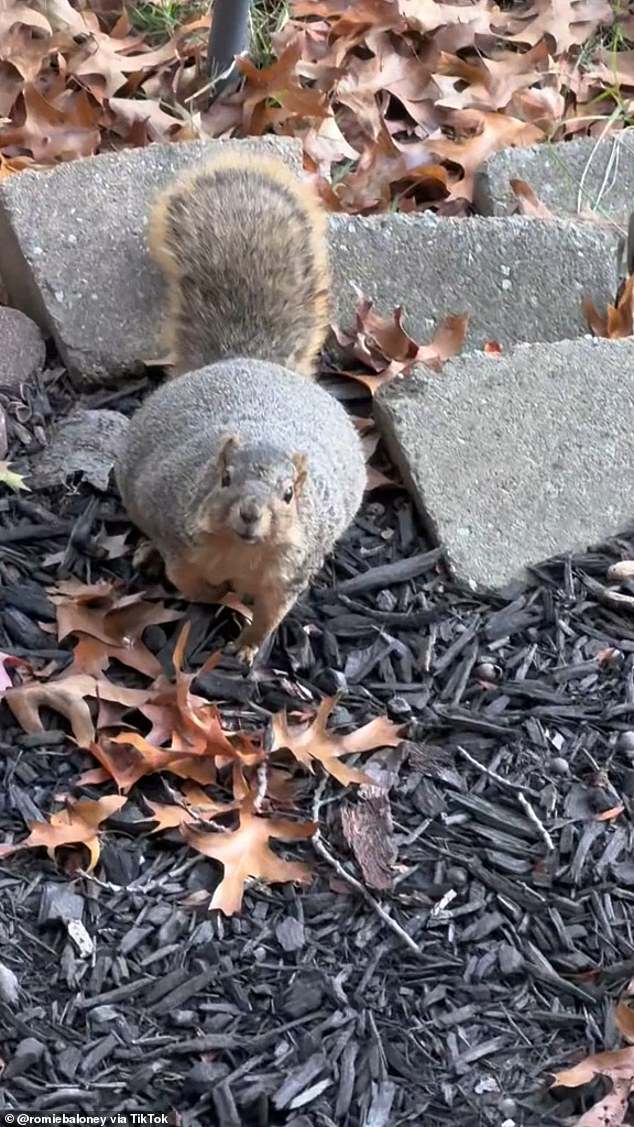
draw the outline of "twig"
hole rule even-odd
[[[389,914],[369,892],[361,882],[347,871],[344,867],[330,852],[324,843],[319,826],[319,811],[324,793],[328,780],[324,776],[316,789],[313,802],[313,820],[317,826],[311,840],[316,851],[337,873],[352,888],[359,893],[381,919],[421,961],[425,957],[421,949],[407,932]]]
[[[469,752],[461,746],[457,746],[457,750],[472,766],[500,785],[509,789],[515,792],[525,792],[535,797],[539,797],[539,793],[532,788],[506,779],[471,756]]]
[[[534,809],[524,794],[518,794],[518,800],[529,818],[536,827],[545,844],[548,851],[554,851],[555,847],[551,836],[539,818]]]

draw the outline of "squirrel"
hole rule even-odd
[[[164,272],[168,290],[167,335],[176,374],[152,393],[132,418],[115,474],[127,513],[162,555],[168,579],[191,601],[216,602],[229,590],[253,601],[253,617],[233,648],[248,665],[317,572],[359,509],[367,479],[360,438],[341,404],[310,377],[328,327],[329,281],[325,215],[314,192],[274,159],[235,151],[220,156],[177,179],[160,194],[150,214],[150,250]]]

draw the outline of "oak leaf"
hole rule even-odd
[[[52,859],[57,847],[79,844],[85,845],[90,855],[89,871],[94,869],[99,859],[100,851],[98,832],[100,825],[121,808],[127,800],[123,795],[108,795],[97,800],[86,799],[68,803],[67,807],[51,815],[48,822],[28,822],[31,833],[25,840],[14,845],[0,845],[0,857],[6,857],[17,851],[29,848],[45,847]]]
[[[551,1087],[577,1087],[590,1083],[598,1076],[604,1076],[612,1081],[612,1090],[584,1114],[575,1127],[618,1127],[626,1122],[625,1117],[631,1092],[634,1086],[634,1045],[624,1049],[597,1053],[589,1056],[571,1068],[555,1074]]]
[[[400,726],[383,717],[378,717],[354,732],[341,736],[327,730],[327,722],[335,703],[334,698],[326,698],[321,703],[313,720],[297,725],[291,725],[286,714],[282,712],[272,718],[273,743],[271,750],[288,749],[297,760],[312,772],[314,762],[320,762],[326,771],[344,785],[355,783],[367,784],[373,782],[365,773],[342,762],[340,756],[368,751],[381,747],[396,747],[401,741]]]
[[[634,329],[634,273],[626,280],[615,306],[608,305],[606,314],[602,315],[596,308],[591,298],[587,296],[583,300],[583,310],[590,328],[595,336],[613,339],[619,339],[632,336]]]
[[[210,910],[219,909],[228,917],[241,909],[245,884],[251,877],[271,883],[288,882],[311,883],[312,869],[304,863],[287,861],[275,854],[269,844],[270,838],[290,842],[310,838],[316,830],[313,822],[300,823],[276,817],[263,817],[254,813],[247,798],[239,812],[239,824],[237,830],[210,833],[194,830],[189,826],[181,824],[181,833],[191,847],[223,865],[224,876],[216,888],[210,904]]]
[[[101,698],[134,708],[140,707],[147,699],[147,692],[115,685],[104,679],[98,679],[84,674],[66,675],[59,679],[45,683],[32,682],[6,689],[4,699],[24,731],[31,733],[43,731],[43,725],[39,713],[41,708],[46,707],[58,712],[68,720],[75,739],[80,747],[89,749],[95,738],[95,730],[90,709],[85,697]]]
[[[455,111],[446,123],[463,136],[463,140],[431,137],[427,142],[429,150],[440,158],[462,167],[464,175],[451,189],[450,198],[462,197],[472,199],[476,172],[493,153],[503,148],[529,146],[543,139],[543,131],[536,126],[502,113],[473,110]]]

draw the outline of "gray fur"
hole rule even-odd
[[[298,505],[302,534],[301,578],[306,582],[315,572],[353,518],[361,502],[366,480],[365,463],[358,434],[343,408],[325,389],[288,370],[266,361],[236,358],[228,359],[165,383],[147,399],[130,423],[125,450],[117,466],[117,478],[123,501],[133,521],[152,539],[162,553],[179,553],[192,542],[187,520],[197,506],[215,466],[224,439],[235,433],[246,446],[263,443],[279,452],[280,464],[286,467],[294,452],[308,456],[308,477]]]
[[[164,239],[178,277],[179,301],[175,308],[174,345],[179,371],[190,371],[228,357],[252,356],[295,368],[315,332],[321,304],[324,336],[326,329],[326,273],[314,256],[314,218],[312,212],[299,206],[297,186],[288,187],[253,166],[217,168],[212,165],[199,171],[194,181],[174,186],[165,205]]]

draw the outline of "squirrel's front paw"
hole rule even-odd
[[[248,635],[247,631],[243,631],[237,640],[227,646],[227,652],[234,654],[241,661],[249,667],[253,665],[260,647],[259,643],[255,642],[252,637]]]

